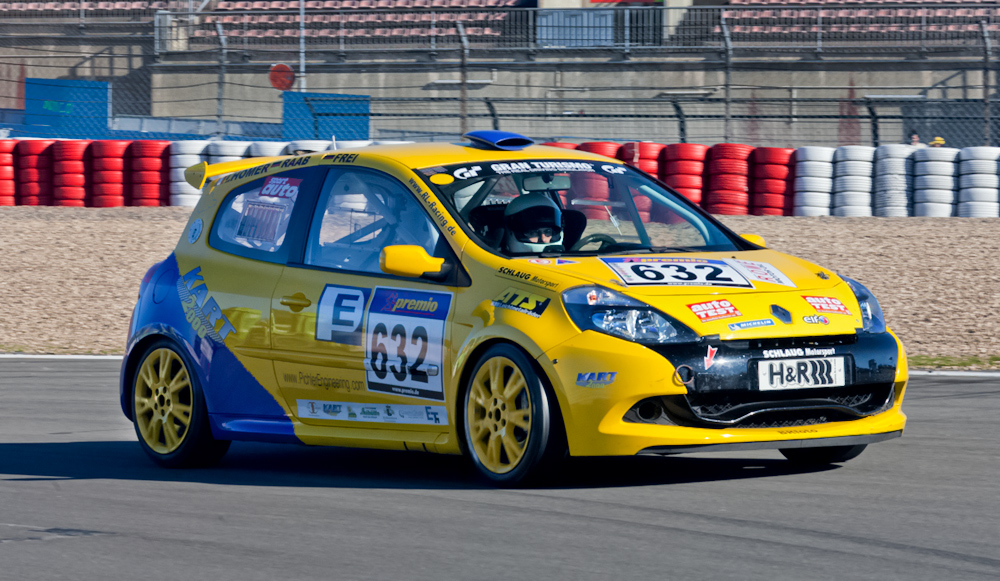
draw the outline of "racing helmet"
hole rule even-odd
[[[532,193],[519,196],[507,205],[504,214],[504,219],[506,228],[505,241],[507,249],[512,253],[536,253],[543,252],[547,247],[560,244],[562,239],[562,213],[558,205],[546,194],[538,193]],[[531,242],[526,234],[541,228],[551,228],[553,232],[550,242]]]

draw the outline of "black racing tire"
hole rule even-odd
[[[479,474],[493,485],[504,487],[512,487],[538,483],[550,476],[565,457],[567,451],[564,427],[556,399],[530,359],[521,349],[507,343],[498,343],[490,347],[479,357],[463,388],[459,413],[463,450]],[[483,381],[484,373],[491,376],[490,365],[499,367],[502,387],[517,384],[516,377],[517,372],[524,378],[524,386],[511,397],[494,397],[499,393],[492,391],[492,381]],[[500,451],[490,458],[490,442],[496,438]],[[524,430],[521,423],[529,429]]]
[[[780,453],[791,462],[803,465],[823,465],[846,462],[860,455],[867,448],[866,444],[848,446],[779,449]]]
[[[151,460],[162,467],[171,468],[205,467],[218,463],[230,447],[231,441],[215,439],[212,434],[203,392],[195,368],[187,354],[171,340],[161,339],[148,346],[141,356],[134,372],[130,389],[133,423],[141,447]],[[183,385],[185,375],[187,386],[171,391],[171,385]],[[167,437],[169,428],[173,428],[174,441]],[[146,367],[147,360],[161,372]],[[170,384],[165,385],[165,375],[171,378]],[[141,392],[137,398],[137,388]]]

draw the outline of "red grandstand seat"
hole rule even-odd
[[[296,29],[285,29],[283,32],[282,36],[285,37],[291,37],[298,38],[299,36],[299,29],[295,28]]]
[[[299,8],[299,3],[297,0],[293,0],[288,2],[288,10],[293,10],[297,11]]]
[[[165,10],[167,7],[167,2],[158,1],[150,4],[150,9],[155,10]],[[81,3],[84,4],[91,4],[89,3]]]
[[[388,9],[393,7],[393,3],[392,0],[377,0],[375,8],[380,9]]]
[[[340,0],[327,0],[323,2],[323,9],[338,10],[341,8],[341,4]]]
[[[146,2],[130,2],[130,10],[145,10],[149,9],[149,4]]]
[[[354,9],[358,8],[358,4],[357,0],[343,0],[341,4],[343,9]]]
[[[449,0],[448,7],[451,8],[467,8],[467,0]]]
[[[434,8],[447,8],[448,4],[448,0],[432,0],[431,3],[431,7]]]
[[[318,10],[323,8],[323,2],[318,0],[310,0],[312,1],[307,1],[305,5],[306,9],[314,9]]]
[[[375,8],[375,0],[359,0],[358,5],[358,9],[366,9],[366,10]]]

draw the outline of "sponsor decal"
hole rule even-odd
[[[807,302],[819,313],[853,315],[850,311],[839,299],[831,297],[815,296],[801,296]]]
[[[418,425],[448,425],[447,407],[442,406],[385,404],[377,405],[366,405],[353,402],[336,402],[313,400],[297,400],[298,417],[304,418],[361,422]]]
[[[625,166],[606,164],[602,164],[600,167],[602,171],[611,174],[616,175],[620,175],[626,172]]]
[[[698,317],[701,322],[707,322],[722,319],[742,316],[742,314],[729,300],[717,300],[705,302],[689,304],[686,306]]]
[[[811,315],[803,317],[803,321],[808,324],[820,324],[827,325],[829,324],[829,320],[826,316],[820,315]]]
[[[774,322],[773,319],[761,319],[759,320],[743,321],[735,323],[730,323],[728,326],[731,331],[736,331],[755,328],[774,326]]]
[[[452,302],[452,293],[380,287],[375,289],[366,315],[365,334],[365,365],[368,390],[444,401],[442,377],[439,371],[443,365],[445,326]]]
[[[613,383],[616,379],[617,372],[589,372],[585,373],[579,373],[575,384],[580,387],[593,388],[602,388]]]
[[[787,349],[770,349],[762,351],[762,356],[767,359],[795,357],[812,356],[827,356],[834,355],[836,351],[835,348],[789,348]]]
[[[409,178],[407,185],[415,195],[423,201],[424,205],[430,213],[437,224],[445,231],[454,236],[457,232],[456,228],[453,226],[438,206],[437,202],[431,199],[431,193],[423,188],[420,183],[413,178]]]
[[[199,239],[203,229],[203,223],[202,219],[198,218],[192,223],[188,233],[188,240],[189,244],[193,244],[195,242]]]
[[[551,299],[530,293],[512,287],[507,289],[492,301],[493,307],[511,310],[525,314],[538,319],[550,303]]]
[[[308,165],[310,161],[310,157],[296,157],[248,168],[228,175],[219,183],[226,183],[256,176],[271,170],[295,168],[301,166]]]
[[[739,270],[748,278],[753,281],[762,282],[796,288],[796,286],[794,282],[771,264],[760,262],[735,259],[726,259],[727,262]]]
[[[333,389],[347,391],[364,391],[365,387],[364,381],[360,380],[352,380],[326,376],[320,373],[316,373],[300,371],[292,371],[288,372],[282,372],[279,377],[282,381],[282,386],[306,386],[312,388]]]
[[[704,358],[704,367],[706,371],[714,365],[714,358],[717,352],[718,352],[718,348],[711,346],[707,346],[707,354]]]
[[[324,289],[317,306],[315,338],[320,341],[326,341],[350,345],[361,346],[363,341],[362,326],[365,310],[371,290],[366,288],[327,284]]]
[[[525,161],[523,162],[501,163],[490,164],[490,168],[495,174],[504,175],[537,172],[542,171],[565,172],[595,172],[593,163],[568,161]],[[456,172],[455,177],[459,177]]]
[[[708,259],[636,256],[624,256],[622,257],[601,257],[602,261],[617,274],[626,285],[709,286],[714,287],[755,288],[749,279],[736,268],[723,260]]]
[[[208,337],[220,343],[235,329],[214,298],[209,296],[209,290],[201,274],[200,266],[194,268],[179,279],[177,285],[178,291],[185,317],[199,337],[203,338]]]
[[[477,165],[465,168],[460,168],[454,171],[452,175],[457,179],[462,180],[478,177],[482,167]]]
[[[549,289],[553,289],[558,287],[558,283],[546,280],[530,273],[507,267],[498,267],[496,271],[497,275],[503,277],[512,279],[532,284]]]
[[[324,155],[323,159],[331,161],[335,163],[351,164],[355,162],[360,155],[356,153],[337,153],[331,154]]]
[[[293,178],[278,176],[271,176],[266,178],[260,192],[259,196],[292,199],[296,198],[299,192],[299,186],[303,180]]]
[[[541,265],[554,265],[575,264],[578,262],[569,260],[561,259],[528,259],[527,262],[532,264]]]

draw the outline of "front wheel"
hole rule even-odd
[[[857,457],[866,449],[866,444],[847,446],[823,447],[780,449],[779,451],[790,461],[797,464],[810,465],[823,465],[844,462]]]
[[[561,422],[554,415],[547,391],[527,356],[513,345],[499,344],[489,348],[478,361],[466,385],[463,410],[464,438],[469,457],[479,472],[495,484],[513,486],[537,477],[562,456]]]
[[[196,375],[192,373],[187,360],[171,341],[161,340],[150,346],[143,355],[133,379],[133,420],[135,430],[144,451],[153,461],[162,466],[172,468],[204,466],[216,463],[228,450],[231,442],[213,439],[204,398]]]

